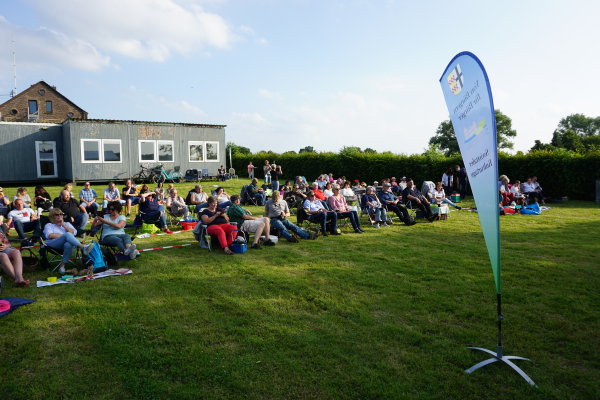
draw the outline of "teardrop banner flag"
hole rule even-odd
[[[471,52],[461,52],[451,60],[440,79],[442,89],[463,159],[477,209],[493,272],[497,294],[501,294],[500,257],[500,247],[498,181],[498,167],[496,123],[492,96],[487,74],[480,60]]]

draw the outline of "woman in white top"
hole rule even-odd
[[[333,196],[332,183],[328,182],[325,186],[325,188],[323,191],[324,194],[326,198],[327,199],[332,196]]]
[[[53,208],[49,213],[50,223],[46,224],[43,232],[46,239],[46,245],[58,250],[63,249],[62,260],[58,267],[59,274],[64,274],[65,270],[64,266],[68,262],[75,247],[82,249],[85,256],[93,249],[93,242],[85,245],[79,242],[75,236],[77,232],[75,228],[68,222],[65,222],[63,218],[65,214],[58,208]]]
[[[433,192],[434,201],[439,205],[444,204],[448,204],[460,211],[462,207],[459,206],[454,203],[446,197],[442,182],[438,182]]]
[[[512,186],[510,190],[513,194],[515,203],[521,206],[525,206],[525,195],[522,193],[521,188],[521,184],[519,180],[516,180]]]
[[[223,187],[218,187],[215,191],[215,196],[217,200],[218,206],[219,209],[226,208],[230,206],[232,204],[230,200],[230,196],[226,193]]]

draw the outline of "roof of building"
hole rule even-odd
[[[85,123],[96,123],[117,124],[122,123],[135,124],[152,125],[171,126],[175,125],[182,126],[198,127],[215,128],[224,128],[228,125],[206,124],[190,123],[170,122],[148,121],[126,120],[95,119],[72,119],[65,121],[65,123],[69,121]]]
[[[28,88],[22,91],[18,94],[0,105],[1,106],[12,101],[25,94],[28,90],[37,85],[41,84],[50,90],[54,92],[63,99],[74,107],[78,109],[84,113],[88,113],[80,107],[78,106],[69,99],[63,95],[57,90],[55,86],[52,86],[42,80],[32,85]]]

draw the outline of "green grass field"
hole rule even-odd
[[[4,294],[37,300],[0,320],[0,399],[486,399],[600,399],[600,208],[596,203],[572,201],[560,204],[539,216],[501,216],[505,353],[532,359],[517,362],[539,385],[534,389],[506,366],[495,364],[468,375],[462,371],[486,357],[466,349],[469,344],[496,349],[496,301],[492,274],[476,213],[455,211],[448,220],[410,226],[398,225],[378,230],[368,227],[362,236],[352,233],[293,244],[281,242],[276,246],[229,257],[217,250],[200,249],[197,245],[147,253],[126,265],[135,270],[132,275],[45,288],[6,288]],[[135,240],[139,248],[194,242],[190,233]],[[245,180],[224,183],[230,194],[237,193]],[[47,279],[48,271],[26,274],[31,281]],[[182,196],[194,184],[177,184]],[[249,207],[257,215],[259,207]]]

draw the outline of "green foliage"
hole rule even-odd
[[[299,153],[314,153],[315,151],[313,147],[311,146],[307,146],[299,150]]]
[[[572,114],[560,120],[557,130],[558,132],[563,133],[569,130],[574,131],[577,135],[586,136],[591,136],[600,134],[600,117],[592,118],[594,117],[588,117],[583,114]]]
[[[230,154],[229,153],[230,148],[233,155],[240,154],[251,154],[251,150],[249,148],[242,146],[236,145],[236,144],[232,142],[228,142],[226,146],[226,154]]]
[[[405,176],[414,178],[418,185],[425,180],[438,181],[445,170],[458,164],[464,165],[460,154],[445,156],[433,147],[421,155],[398,155],[390,153],[381,153],[373,154],[352,152],[343,154],[306,152],[299,154],[258,153],[250,155],[236,155],[233,160],[235,169],[243,171],[249,161],[254,161],[261,165],[264,160],[276,160],[277,164],[281,165],[285,176],[290,179],[297,175],[304,175],[311,181],[321,174],[332,172],[335,177],[344,176],[349,179],[356,179],[369,182],[392,176],[398,177]],[[499,152],[499,170],[501,174],[506,174],[513,180],[517,179],[523,181],[530,175],[536,175],[546,191],[554,197],[568,196],[573,199],[594,199],[595,180],[600,178],[600,151],[579,154],[562,149],[536,151],[525,154],[512,155]]]
[[[550,144],[545,144],[537,140],[530,151],[542,150],[563,149],[581,153],[588,152],[597,152],[600,148],[600,117],[593,118],[580,114],[572,114],[560,120],[557,129],[555,130]]]
[[[456,154],[460,152],[458,144],[452,124],[449,120],[441,122],[436,131],[436,134],[430,139],[429,144],[432,145],[437,145],[440,149],[444,151],[446,155]],[[499,110],[495,110],[495,114],[497,131],[498,149],[513,149],[513,144],[510,139],[516,136],[517,132],[512,127],[512,120]]]

